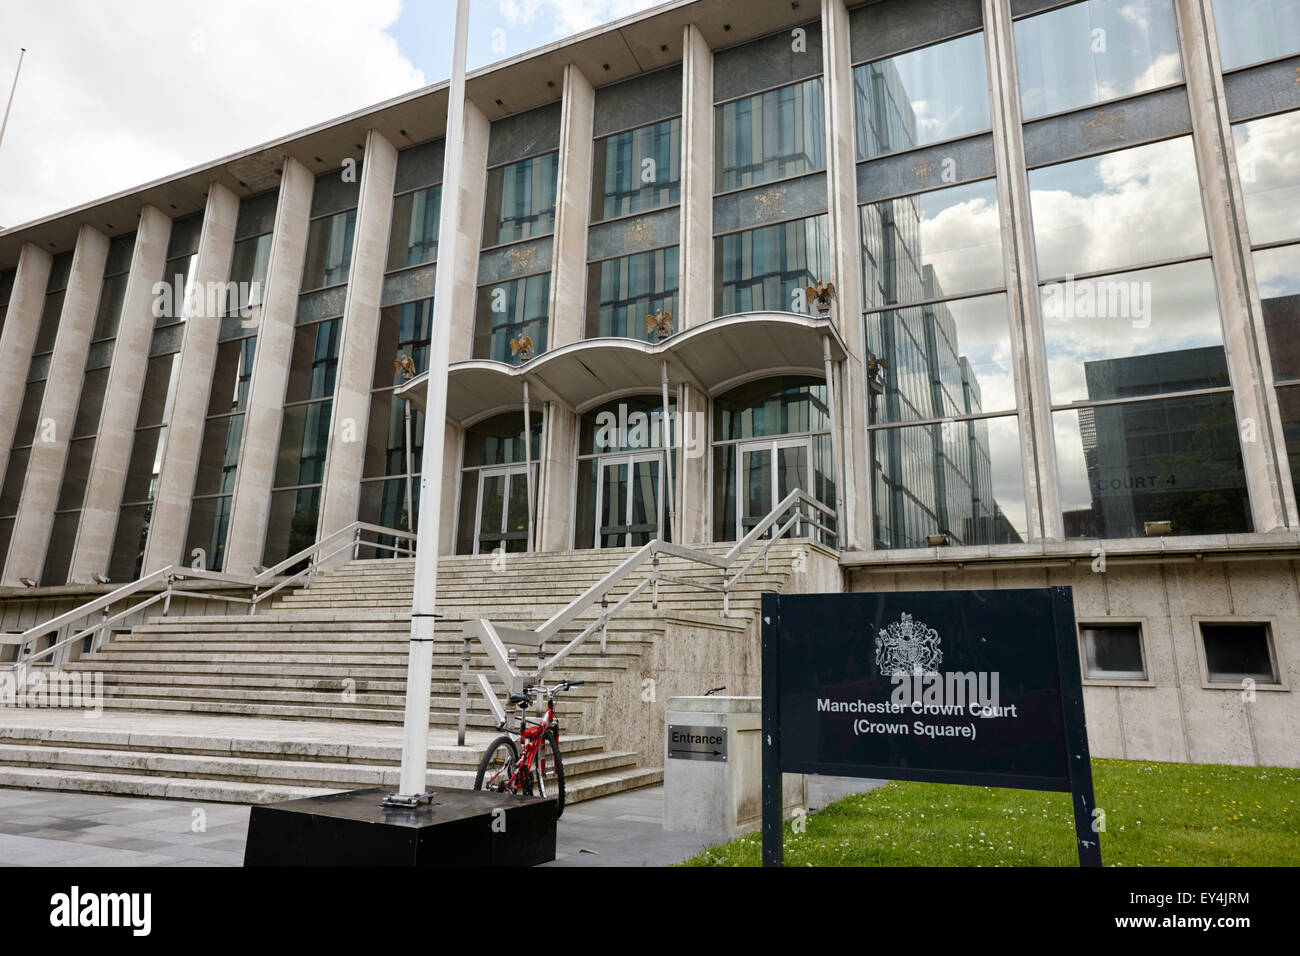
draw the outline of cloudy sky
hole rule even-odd
[[[14,226],[229,154],[446,78],[449,72],[453,0],[144,0],[6,0],[0,4],[0,97],[7,97],[21,46],[28,50],[0,155],[0,226]],[[654,5],[653,0],[471,0],[469,69],[504,59]]]

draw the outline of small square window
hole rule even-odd
[[[1140,624],[1088,625],[1081,628],[1084,663],[1084,678],[1096,680],[1128,680],[1139,681],[1147,679]]]
[[[1239,684],[1247,678],[1263,684],[1278,684],[1278,674],[1272,649],[1268,625],[1261,623],[1201,623],[1201,630],[1208,682]]]

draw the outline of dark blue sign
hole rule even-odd
[[[1071,792],[1074,796],[1081,863],[1100,862],[1096,833],[1092,833],[1092,791],[1071,591],[1067,588],[1045,589],[789,595],[767,594],[763,598],[764,840],[765,861],[775,837],[774,861],[780,861],[780,772],[842,775]],[[768,783],[772,786],[774,820],[768,821]]]

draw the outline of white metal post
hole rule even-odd
[[[441,498],[439,491],[443,467],[452,298],[456,273],[460,201],[461,163],[464,137],[465,71],[469,6],[468,0],[457,0],[446,131],[441,215],[439,225],[439,267],[436,271],[422,460],[420,513],[416,538],[416,557],[404,718],[402,762],[398,795],[389,801],[401,804],[416,803],[425,792],[427,767]]]
[[[2,143],[17,86],[23,60],[25,56],[25,48],[20,48],[20,57],[16,68],[13,82],[3,118],[0,121],[0,143]]]

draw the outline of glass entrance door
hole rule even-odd
[[[528,550],[528,492],[525,465],[500,467],[480,470],[474,554],[490,553],[502,548],[506,552],[524,552]]]
[[[663,509],[663,484],[660,479],[663,460],[659,453],[603,457],[599,459],[598,470],[596,511],[599,523],[596,536],[596,543],[599,548],[638,547],[659,536]]]
[[[811,437],[745,443],[739,446],[737,485],[741,493],[737,496],[738,524],[741,538],[748,533],[790,492],[798,488],[813,495]],[[794,513],[792,508],[781,520]]]

